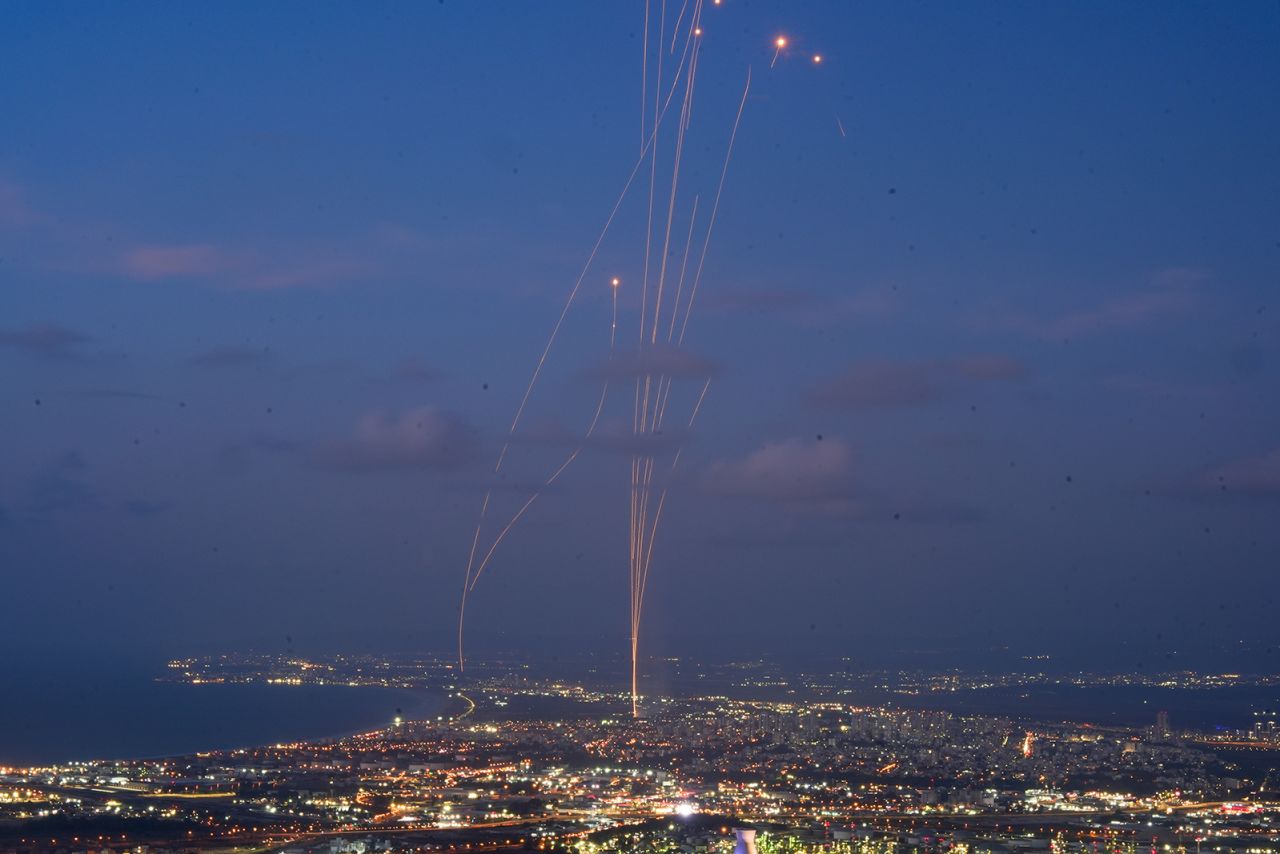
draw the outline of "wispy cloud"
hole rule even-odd
[[[1205,470],[1192,481],[1192,490],[1203,495],[1216,494],[1228,497],[1245,498],[1274,501],[1280,501],[1280,447],[1264,454],[1242,458]]]
[[[188,358],[188,365],[204,368],[224,368],[261,367],[271,360],[270,348],[252,348],[232,345],[213,348]]]
[[[43,217],[28,205],[21,189],[18,185],[4,179],[0,179],[0,225],[20,227],[34,225],[43,221]]]
[[[1016,380],[1026,375],[1026,368],[1019,362],[1003,355],[977,355],[946,360],[910,361],[874,361],[855,364],[839,376],[820,385],[812,394],[813,401],[824,406],[859,408],[902,408],[925,405],[940,399],[955,387],[971,384]]]
[[[325,285],[360,277],[375,272],[374,264],[347,257],[295,252],[274,252],[269,254],[251,250],[231,249],[205,243],[184,244],[160,244],[136,246],[125,251],[118,258],[116,269],[127,276],[144,281],[191,280],[230,288],[266,290]]]
[[[272,290],[302,287],[316,287],[351,281],[376,273],[378,268],[371,262],[350,258],[330,258],[326,259],[304,259],[288,260],[276,266],[268,265],[261,269],[248,271],[242,276],[232,279],[230,283],[233,287],[255,290]]]
[[[130,515],[137,517],[149,517],[158,515],[172,509],[173,505],[169,502],[160,502],[143,499],[132,499],[122,502],[121,507]]]
[[[1190,268],[1168,268],[1152,275],[1148,286],[1141,290],[1115,295],[1090,306],[1069,310],[1054,316],[1040,316],[1017,312],[989,312],[972,319],[972,325],[982,329],[1008,330],[1039,338],[1056,339],[1083,337],[1112,331],[1136,328],[1189,312],[1197,304],[1196,287],[1211,277],[1206,271]]]
[[[437,379],[441,376],[440,372],[433,368],[417,357],[409,357],[399,362],[393,372],[394,378],[409,382],[424,382]]]
[[[166,397],[150,393],[126,389],[106,388],[89,388],[79,393],[86,397],[104,399],[116,399],[162,401],[169,400]]]
[[[25,499],[21,508],[31,516],[48,517],[66,512],[97,508],[101,503],[96,492],[83,478],[83,474],[89,468],[85,458],[78,451],[69,451],[45,464],[35,476],[27,483]]]
[[[92,340],[89,335],[55,324],[35,324],[22,329],[0,330],[0,346],[22,351],[38,357],[50,359],[67,359],[78,358],[83,355],[81,349],[83,345]]]
[[[396,224],[357,231],[326,242],[291,243],[259,234],[235,235],[222,242],[198,235],[185,239],[154,239],[145,236],[119,239],[129,225],[60,212],[50,217],[28,205],[21,187],[0,177],[0,228],[35,228],[41,239],[31,242],[25,260],[34,266],[66,273],[98,276],[105,273],[141,282],[184,282],[202,286],[249,290],[269,290],[333,286],[366,280],[383,274],[418,269],[423,253],[457,248],[433,238],[427,233]],[[104,251],[103,246],[123,247]]]
[[[219,467],[229,472],[238,473],[247,470],[255,455],[284,455],[291,454],[304,448],[303,441],[275,436],[259,436],[224,445],[217,450],[216,461]]]
[[[475,432],[460,416],[431,407],[420,407],[397,415],[381,412],[371,413],[360,419],[351,438],[320,443],[313,449],[312,460],[317,467],[335,470],[359,472],[419,470],[445,470],[461,467],[473,459],[476,449]]]
[[[739,458],[714,461],[702,471],[700,486],[709,494],[767,502],[788,511],[790,515],[887,524],[949,524],[978,522],[985,517],[978,509],[931,495],[923,497],[898,492],[887,494],[861,482],[855,469],[854,453],[847,443],[835,436],[813,440],[794,438],[768,443]],[[788,538],[793,542],[800,534],[796,533]]]
[[[778,501],[826,501],[851,498],[853,488],[852,475],[853,453],[844,442],[834,438],[818,441],[792,439],[766,444],[741,458],[715,461],[708,465],[701,481],[707,490],[717,494]]]
[[[738,290],[722,292],[707,300],[708,309],[716,311],[786,317],[801,326],[826,328],[848,322],[881,320],[899,313],[902,308],[902,300],[890,288],[866,288],[849,293],[829,294],[802,288],[776,288],[772,289]]]
[[[135,277],[150,280],[157,279],[191,277],[207,277],[244,267],[249,259],[242,255],[237,255],[207,244],[188,244],[163,246],[141,246],[126,251],[121,258],[123,271]]]
[[[522,443],[557,447],[590,449],[625,455],[661,455],[670,453],[688,442],[691,436],[691,432],[680,426],[661,428],[655,431],[638,434],[633,431],[630,423],[615,421],[600,424],[591,436],[571,429],[558,421],[545,421],[531,425],[517,433],[515,438]]]
[[[663,376],[690,379],[702,379],[719,374],[720,368],[715,362],[689,350],[665,345],[657,345],[642,349],[621,352],[586,372],[589,379],[618,381],[653,376]]]

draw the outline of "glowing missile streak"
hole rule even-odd
[[[495,473],[499,471],[510,446],[510,440],[518,425],[547,358],[557,338],[568,312],[576,298],[582,283],[627,193],[635,179],[644,161],[645,154],[655,143],[657,135],[677,86],[674,82],[658,115],[658,120],[641,154],[628,177],[588,256],[587,260],[578,276],[536,365],[535,369],[510,426],[507,437],[494,468]],[[681,60],[681,67],[689,52],[687,44]]]
[[[650,333],[650,345],[656,345],[662,316],[663,298],[678,188],[685,138],[691,112],[698,60],[696,51],[688,66],[680,120],[678,123],[667,216]],[[633,422],[633,434],[655,431],[660,423],[659,414],[671,383],[671,378],[657,377],[657,387],[651,401],[652,376],[646,374],[641,398],[637,377],[637,393],[639,410]],[[644,463],[639,501],[639,537],[644,538],[644,520],[647,516],[653,462],[651,458]],[[695,5],[690,30],[696,34],[703,4],[699,0]],[[678,298],[672,307],[672,323],[679,309]],[[638,561],[643,552],[642,547],[637,550],[635,557]]]
[[[631,586],[632,657],[634,666],[638,653],[638,626],[641,606],[638,596],[649,500],[648,488],[652,478],[653,458],[632,457],[632,487],[630,495],[630,549],[629,566]],[[676,188],[685,131],[688,125],[698,54],[695,50],[689,61],[678,131],[661,268],[658,277],[658,289],[654,307],[654,320],[649,337],[656,341],[657,329],[661,316],[662,297]],[[646,229],[645,261],[639,326],[640,342],[644,342],[653,231],[653,207],[655,195],[656,147],[651,165],[649,201]],[[633,417],[633,436],[642,433],[647,429],[652,376],[644,376],[642,398],[640,377],[636,375]],[[685,49],[700,32],[699,24],[702,0],[698,0],[694,8]],[[633,683],[633,713],[638,711],[635,701]],[[681,76],[678,68],[673,83]]]
[[[581,452],[582,445],[573,449],[563,462],[545,481],[539,489],[532,493],[497,536],[482,560],[475,569],[468,592],[473,592],[480,577],[489,564],[501,542],[535,501],[541,496],[542,490],[553,485],[562,473],[574,462]],[[606,400],[608,391],[608,384],[606,381],[585,437],[589,439],[593,434]]]
[[[648,45],[650,0],[645,0],[642,71],[642,78],[640,122],[641,157],[643,158],[646,145],[646,141],[647,86]]]
[[[668,487],[664,486],[659,499],[655,513],[655,517],[648,543],[648,550],[645,561],[640,598],[642,602],[649,571],[652,561],[653,541],[657,531],[667,493]],[[691,413],[686,429],[692,430],[711,383],[711,378],[707,378]],[[676,471],[684,448],[683,444],[675,451],[669,475]]]
[[[678,123],[666,224],[664,233],[650,335],[650,344],[656,346],[661,315],[677,193],[684,148],[685,132],[694,89],[694,76],[697,65],[697,53],[689,63],[681,114]],[[650,378],[646,377],[640,420],[642,428],[649,418]],[[653,421],[649,428],[651,432],[656,427],[658,397],[654,396]],[[659,375],[657,392],[661,393],[663,378]],[[700,7],[695,10],[695,26]]]
[[[692,283],[684,317],[677,341],[677,346],[683,345],[689,319],[704,267],[712,231],[714,227],[732,153],[744,108],[748,97],[751,84],[751,69],[749,68],[744,89],[731,134],[705,237],[697,269]]]
[[[652,479],[653,461],[651,456],[642,463],[638,457],[633,457],[631,502],[632,506],[631,546],[632,614],[632,694],[633,716],[638,716],[638,637],[648,573],[652,558],[652,547],[656,529],[648,526],[648,489]],[[690,291],[678,343],[683,344],[697,289],[705,263],[707,252],[743,111],[750,91],[751,71],[749,67],[746,82],[731,134],[697,269]],[[637,404],[639,404],[639,381],[637,377]],[[664,502],[660,495],[659,504]]]
[[[665,503],[668,486],[664,486],[659,498],[652,527],[648,539],[642,568],[638,575],[637,589],[633,591],[632,631],[631,636],[632,657],[631,678],[633,717],[639,717],[638,670],[638,634],[648,576],[652,561],[654,541]],[[686,429],[692,430],[711,382],[708,377],[691,413]],[[671,475],[675,472],[683,450],[682,445],[674,455],[670,471]]]
[[[693,73],[696,67],[696,55],[694,61],[689,64],[689,72],[686,84],[684,100],[677,129],[677,135],[670,190],[666,226],[664,236],[661,262],[654,308],[654,317],[651,330],[651,344],[656,344],[669,254],[672,227],[685,137],[686,119],[690,104],[693,88]]]
[[[615,277],[611,281],[612,305],[612,315],[610,345],[611,352],[616,341],[617,319],[617,307],[618,289],[620,285],[620,279]]]
[[[652,236],[653,210],[655,190],[657,155],[657,145],[651,149],[645,252],[641,297],[640,342],[644,341],[644,321],[647,303]],[[657,75],[658,83],[655,87],[655,116],[657,112],[657,100],[662,78],[662,57],[659,46],[657,61]],[[665,30],[665,20],[666,0],[662,0],[660,12],[659,45]]]
[[[686,44],[674,79],[660,111],[656,111],[654,128],[650,134],[599,234],[554,326],[519,405],[493,470],[496,475],[501,469],[515,432],[544,364],[585,277],[629,190],[643,164],[649,149],[656,144],[657,136],[678,85],[680,73],[689,54],[691,38]],[[467,595],[471,587],[475,560],[480,536],[492,495],[492,485],[485,492],[468,560],[459,611],[458,639],[459,657],[459,671],[463,672],[465,668],[463,649],[464,626]]]
[[[787,46],[788,42],[784,36],[778,36],[774,42],[776,50],[772,60],[770,64],[770,68],[773,68],[777,61],[782,50]]]
[[[673,55],[675,45],[677,38],[680,25],[688,5],[688,0],[684,0],[674,25],[673,24],[672,38],[669,52]]]
[[[559,477],[576,459],[583,449],[583,444],[573,449],[563,462],[525,502],[510,519],[495,539],[481,561],[474,570],[467,593],[473,592],[480,577],[491,561],[498,547],[507,535],[525,513],[540,496],[544,490],[554,484]],[[620,279],[614,276],[610,283],[612,298],[612,318],[610,336],[610,351],[611,357],[615,349],[617,318],[617,297]],[[606,380],[603,385],[601,395],[584,437],[584,442],[593,436],[607,398],[610,383]]]
[[[668,345],[673,341],[676,322],[681,304],[681,299],[696,220],[700,195],[695,195],[690,216],[689,226],[686,238],[686,246],[683,254],[666,341]],[[655,422],[657,427],[661,427],[674,378],[667,377],[665,391],[660,380],[658,397],[659,401],[657,408]]]
[[[685,278],[697,213],[700,198],[700,194],[694,197],[686,241],[686,246],[683,254],[680,272],[674,298],[675,309],[672,313],[667,335],[667,342],[671,343],[673,336]]]

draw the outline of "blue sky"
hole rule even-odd
[[[759,618],[764,644],[782,650],[901,644],[904,634],[1063,649],[1109,640],[1140,643],[1147,657],[1268,641],[1279,543],[1280,439],[1276,290],[1280,261],[1280,12],[1274,4],[725,3],[707,7],[680,208],[712,198],[748,67],[753,75],[684,355],[714,367],[713,383],[681,461],[655,557],[648,621],[655,649],[738,635],[742,612]],[[538,354],[639,151],[643,3],[469,4],[224,4],[219,6],[22,4],[9,8],[0,54],[0,571],[15,603],[10,632],[75,644],[104,636],[128,652],[281,645],[447,647],[474,519],[495,457]],[[602,416],[602,435],[522,521],[477,588],[472,621],[478,638],[622,638],[626,617],[628,459],[607,439],[628,428],[630,397],[614,395]],[[644,172],[589,271],[525,417],[497,496],[510,513],[580,435],[594,407],[608,345],[609,277],[620,276],[620,327],[634,335],[644,256]],[[687,414],[702,380],[681,380],[672,404]],[[773,37],[791,39],[771,69]]]

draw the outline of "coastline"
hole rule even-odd
[[[75,685],[57,684],[42,698],[29,696],[27,703],[0,710],[0,766],[37,767],[87,761],[127,761],[173,757],[213,751],[242,750],[282,743],[337,740],[389,727],[398,713],[407,721],[441,714],[449,701],[444,690],[335,685],[307,686],[252,684],[222,685],[193,685],[185,683],[117,682],[111,695],[91,685],[78,692]]]

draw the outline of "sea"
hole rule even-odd
[[[20,662],[0,661],[0,765],[31,766],[79,760],[157,757],[347,735],[390,725],[397,715],[410,719],[434,716],[444,707],[444,696],[432,692],[369,687],[245,684],[196,685],[155,681],[164,668],[153,666],[76,666],[63,663],[36,667]]]
[[[1155,725],[1158,712],[1165,712],[1170,725],[1176,730],[1219,732],[1250,728],[1260,714],[1270,716],[1280,709],[1280,687],[1247,685],[1212,688],[1174,688],[1134,685],[1034,685],[1029,686],[969,690],[876,698],[881,702],[898,707],[949,711],[954,713],[996,716],[1032,721],[1084,723],[1109,726],[1136,727]]]

